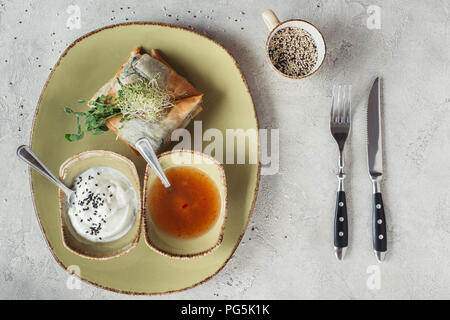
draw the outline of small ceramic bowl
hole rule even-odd
[[[326,53],[326,43],[324,38],[321,32],[312,24],[306,21],[298,19],[294,19],[285,21],[280,23],[280,21],[272,10],[265,10],[262,15],[263,19],[267,26],[270,31],[265,44],[266,58],[269,64],[275,72],[282,76],[286,78],[291,79],[297,80],[306,78],[312,75],[318,71],[322,65],[325,59]],[[269,56],[269,44],[271,40],[273,35],[278,31],[282,29],[288,27],[299,28],[304,30],[308,32],[314,40],[317,50],[318,56],[317,61],[315,65],[308,74],[299,77],[295,77],[289,76],[283,73],[274,66]]]
[[[175,258],[191,258],[205,255],[210,253],[220,245],[222,241],[226,221],[227,209],[227,190],[225,174],[222,165],[217,161],[208,155],[190,150],[174,150],[160,155],[159,160],[164,171],[165,170],[179,166],[186,166],[195,168],[207,174],[212,179],[219,191],[221,203],[221,207],[218,218],[215,223],[206,233],[194,238],[177,238],[167,234],[158,228],[152,220],[149,203],[149,195],[153,184],[158,178],[151,168],[147,166],[144,182],[143,198],[144,206],[144,220],[145,236],[147,244],[159,253]]]
[[[117,257],[131,250],[137,243],[139,239],[141,227],[141,214],[142,210],[141,193],[139,178],[134,164],[128,159],[120,155],[113,152],[100,150],[94,150],[81,153],[73,156],[66,160],[61,166],[59,172],[60,179],[68,186],[72,186],[77,176],[92,167],[109,167],[120,171],[131,183],[135,190],[138,200],[137,210],[133,224],[128,232],[120,238],[109,242],[92,242],[80,236],[74,229],[67,213],[66,200],[66,195],[60,189],[59,194],[59,202],[63,242],[66,248],[80,256],[95,259],[107,259]]]

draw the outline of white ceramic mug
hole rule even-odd
[[[270,32],[267,38],[265,48],[266,53],[266,57],[269,63],[273,70],[279,74],[287,78],[292,79],[302,79],[310,76],[316,72],[322,65],[325,58],[326,52],[326,44],[323,36],[319,30],[315,26],[308,22],[303,20],[295,19],[285,21],[280,23],[279,19],[277,17],[272,10],[267,10],[262,13],[263,19],[269,29]],[[302,76],[296,77],[289,76],[283,73],[274,66],[269,56],[269,44],[272,37],[277,31],[287,27],[293,27],[300,28],[308,32],[314,40],[316,45],[318,55],[317,62],[308,74]]]

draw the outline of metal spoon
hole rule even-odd
[[[38,172],[60,188],[66,195],[69,204],[71,202],[71,198],[76,196],[74,190],[70,189],[53,174],[50,170],[39,158],[31,149],[29,146],[23,145],[19,146],[16,152],[19,158],[24,161]]]
[[[163,170],[157,157],[150,143],[147,138],[141,138],[135,142],[135,146],[138,151],[151,167],[159,178],[165,187],[169,189],[171,188],[171,185]]]

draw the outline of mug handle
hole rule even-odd
[[[265,10],[262,14],[262,17],[269,30],[270,31],[271,31],[280,24],[280,21],[272,10],[268,9],[269,10]]]

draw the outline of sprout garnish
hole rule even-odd
[[[63,110],[68,114],[76,115],[77,129],[77,134],[65,134],[65,138],[69,141],[78,141],[84,136],[84,132],[81,126],[82,122],[85,126],[85,130],[96,135],[109,130],[105,124],[105,120],[121,115],[120,123],[132,119],[139,119],[145,121],[159,121],[167,109],[173,106],[173,94],[166,90],[159,87],[158,82],[160,75],[158,72],[157,76],[149,80],[143,79],[127,84],[122,84],[118,77],[117,80],[121,88],[117,91],[118,96],[116,97],[101,95],[94,100],[89,102],[92,108],[85,112],[75,112],[67,107]],[[84,103],[84,100],[79,100],[78,103]]]

